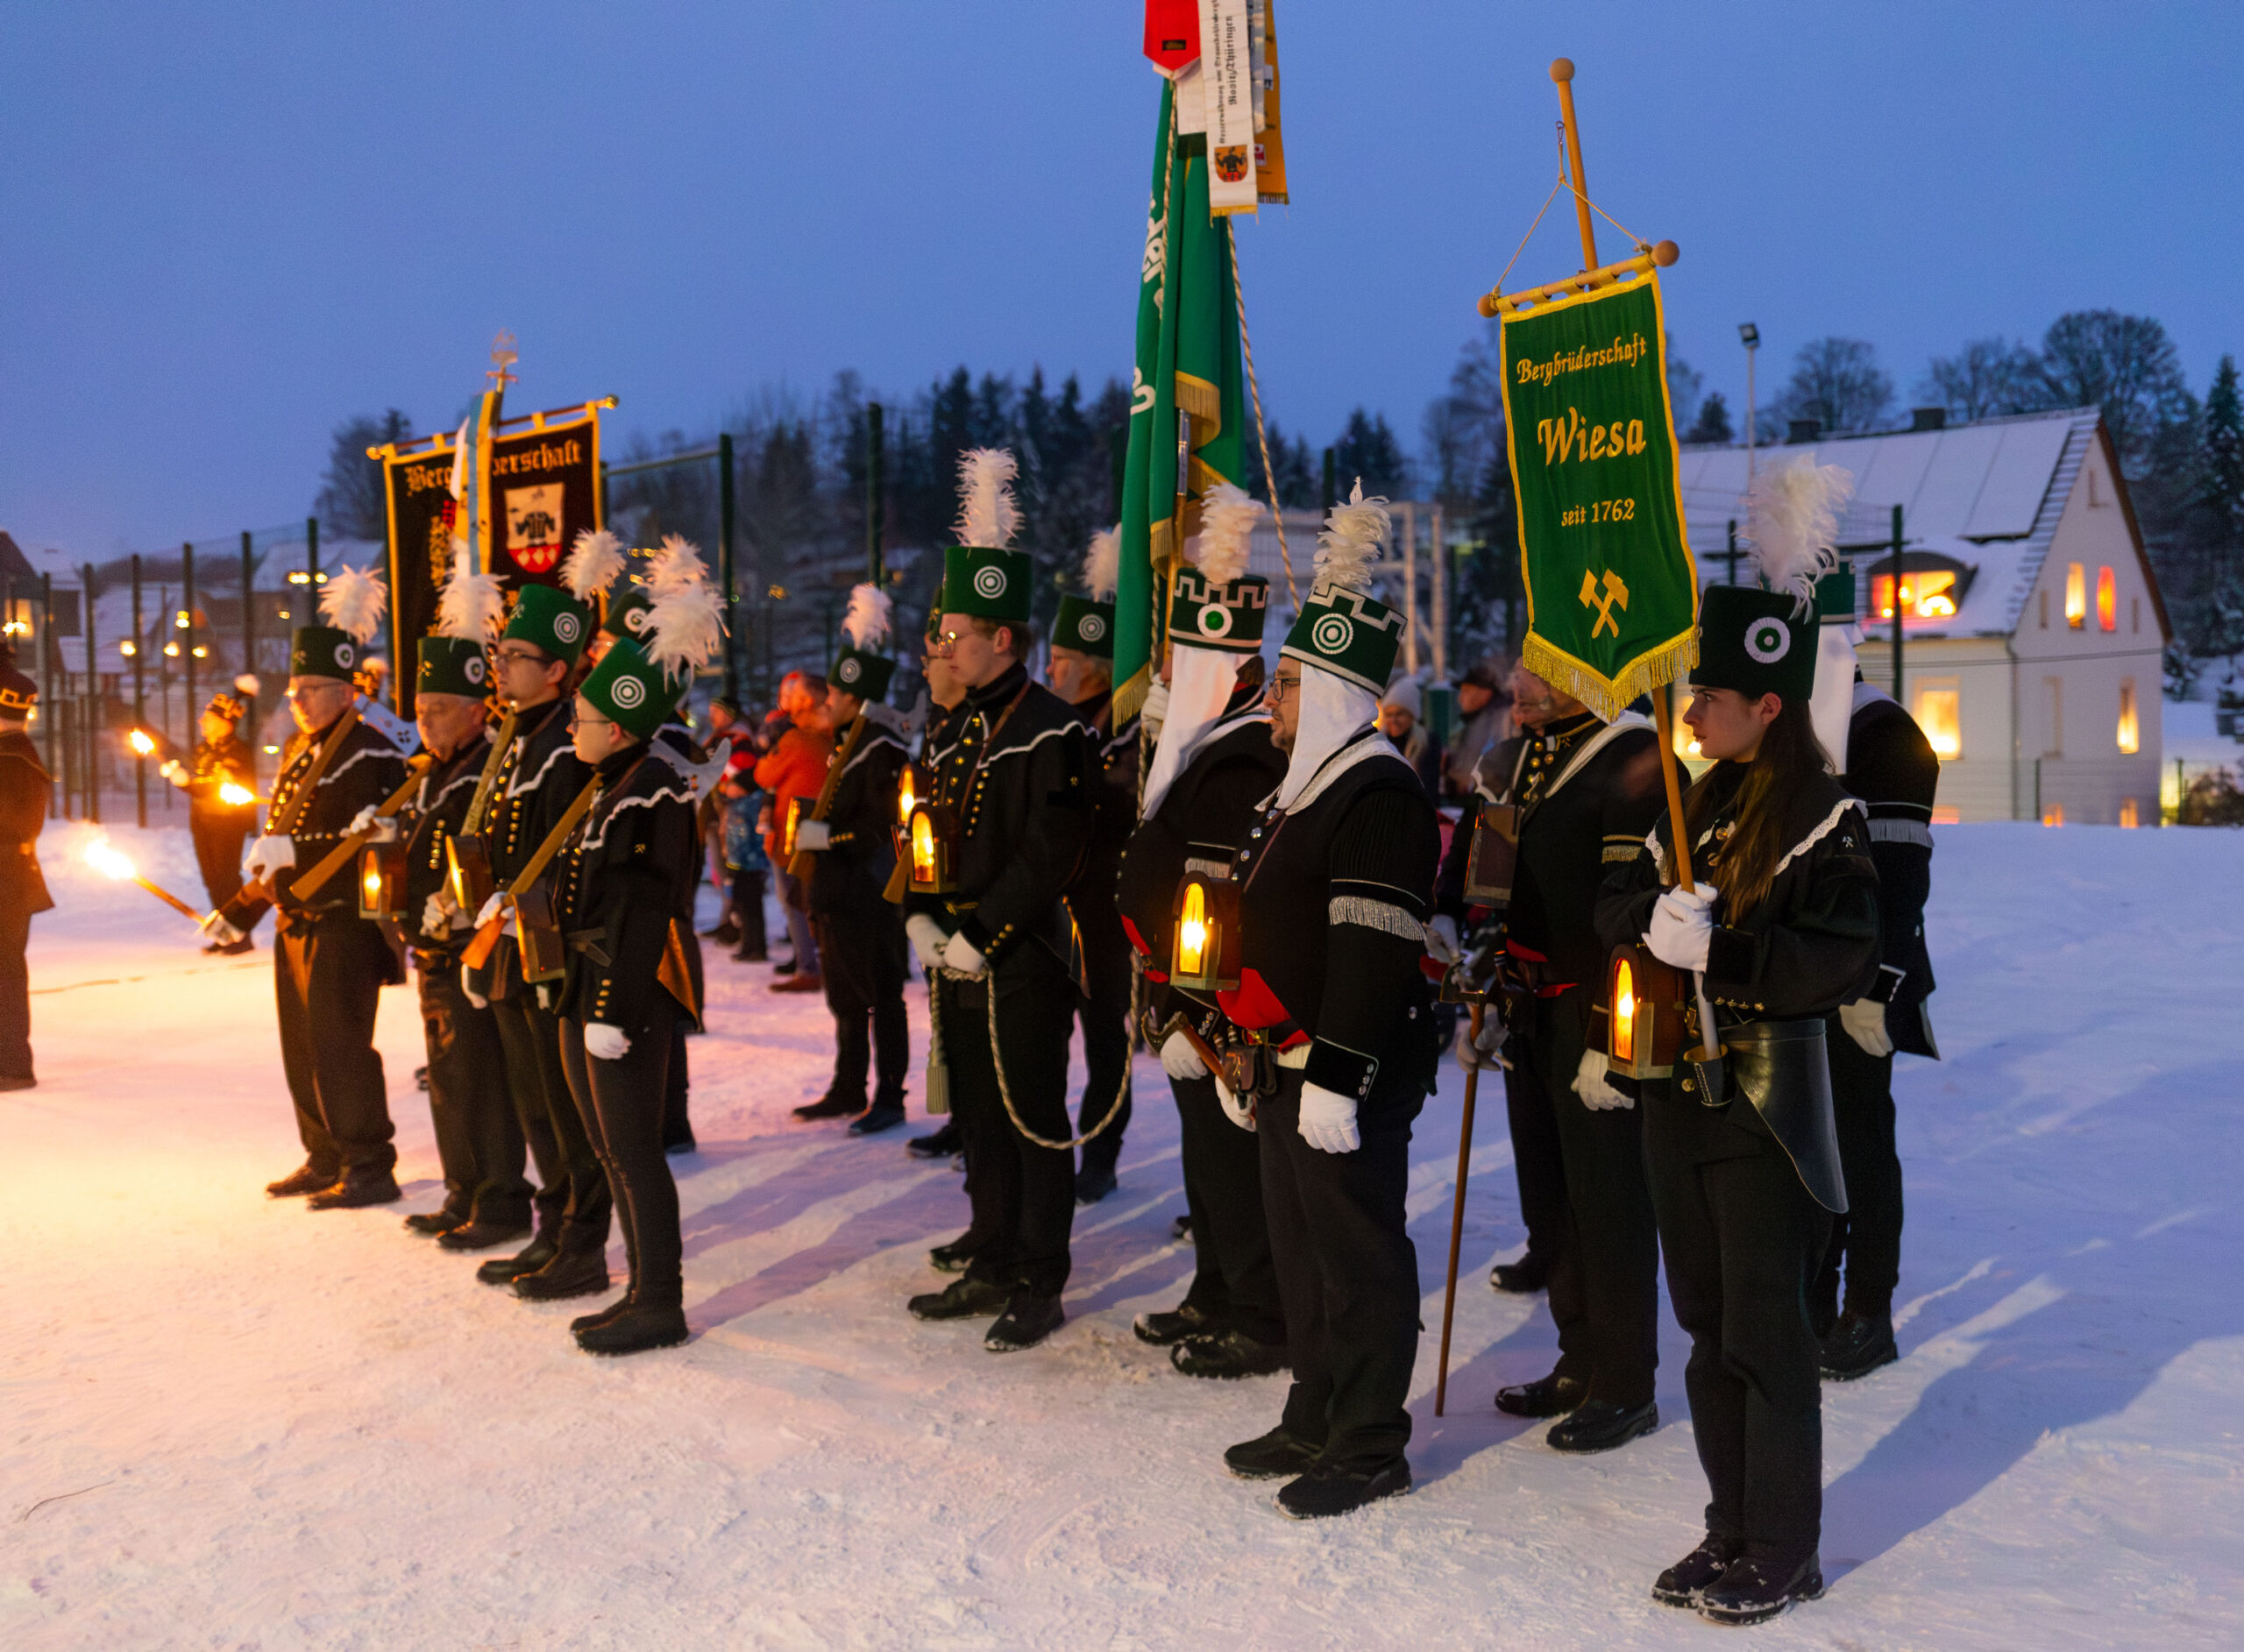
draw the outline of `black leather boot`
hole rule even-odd
[[[1691,1553],[1660,1574],[1651,1589],[1652,1599],[1660,1604],[1683,1609],[1696,1608],[1708,1587],[1720,1579],[1743,1550],[1741,1540],[1708,1534]]]
[[[1224,1454],[1225,1464],[1234,1476],[1247,1479],[1292,1478],[1305,1474],[1319,1457],[1322,1448],[1291,1433],[1282,1425],[1259,1437],[1228,1448]]]
[[[1281,1490],[1276,1498],[1281,1511],[1296,1520],[1327,1518],[1351,1513],[1375,1500],[1407,1493],[1413,1485],[1408,1461],[1400,1457],[1375,1470],[1347,1470],[1331,1464],[1319,1464]]]
[[[515,1294],[527,1301],[556,1301],[605,1292],[612,1285],[603,1246],[599,1249],[563,1248],[542,1269],[515,1277],[512,1282]]]
[[[1494,1400],[1496,1408],[1509,1414],[1529,1418],[1547,1418],[1565,1415],[1579,1407],[1587,1397],[1587,1379],[1555,1372],[1529,1383],[1500,1388]]]
[[[1275,1373],[1287,1366],[1287,1351],[1282,1344],[1266,1344],[1233,1329],[1217,1336],[1195,1337],[1171,1349],[1171,1364],[1182,1374],[1207,1379],[1232,1379]]]
[[[529,1246],[515,1255],[486,1262],[477,1271],[478,1280],[493,1285],[508,1285],[518,1277],[536,1272],[549,1264],[558,1253],[558,1246],[550,1237],[540,1236],[534,1238]]]
[[[284,1178],[268,1184],[266,1190],[269,1197],[282,1198],[303,1196],[322,1191],[335,1185],[342,1177],[339,1166],[319,1167],[307,1162]]]
[[[402,1195],[390,1170],[347,1172],[342,1181],[309,1196],[307,1208],[315,1210],[359,1209],[397,1202]]]
[[[1658,1422],[1656,1402],[1648,1401],[1637,1406],[1623,1406],[1602,1400],[1587,1400],[1548,1432],[1545,1442],[1555,1450],[1573,1454],[1590,1454],[1613,1450],[1657,1429]]]
[[[577,1344],[586,1353],[605,1356],[620,1356],[681,1344],[688,1339],[691,1330],[678,1303],[632,1302],[600,1324],[588,1326],[576,1333]]]

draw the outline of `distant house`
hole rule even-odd
[[[1907,432],[1814,439],[1758,450],[1758,464],[1785,463],[1802,452],[1853,472],[1857,491],[1840,535],[1856,570],[1865,680],[1890,689],[1896,573],[1891,547],[1892,507],[1901,507],[1904,544],[1899,571],[1904,698],[1943,759],[1935,820],[2042,819],[2050,824],[2156,824],[2158,815],[2162,650],[2172,635],[2112,443],[2096,408],[2051,411],[1948,426],[1933,409]],[[1724,578],[1730,520],[1742,521],[1748,457],[1743,446],[1685,447],[1680,477],[1691,541],[1703,578]]]

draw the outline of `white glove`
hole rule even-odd
[[[1468,1071],[1497,1068],[1510,1070],[1510,1062],[1501,1053],[1504,1039],[1504,1030],[1501,1020],[1493,1014],[1484,1017],[1479,1041],[1474,1040],[1470,1017],[1460,1017],[1453,1048],[1455,1058],[1460,1068]]]
[[[816,852],[829,849],[832,829],[829,823],[820,820],[803,819],[797,824],[795,844],[797,850]]]
[[[395,816],[379,816],[372,805],[359,811],[346,828],[345,836],[365,835],[371,842],[384,844],[396,841],[399,835],[399,824]]]
[[[1887,1032],[1885,1022],[1885,1005],[1871,999],[1860,999],[1842,1005],[1838,1013],[1843,1031],[1864,1051],[1876,1059],[1894,1054],[1895,1047]]]
[[[483,904],[477,914],[472,926],[479,930],[501,916],[504,909],[504,894],[494,892]]]
[[[1656,904],[1644,942],[1656,957],[1673,967],[1701,974],[1706,968],[1712,932],[1711,897],[1700,889],[1687,892],[1678,886],[1665,892]]]
[[[1573,1088],[1587,1109],[1597,1111],[1632,1109],[1635,1104],[1632,1099],[1612,1086],[1608,1080],[1609,1062],[1606,1053],[1592,1049],[1583,1052]]]
[[[1344,1096],[1312,1083],[1303,1082],[1300,1101],[1299,1132],[1305,1142],[1316,1150],[1336,1154],[1358,1150],[1361,1140],[1356,1125],[1357,1103],[1353,1098]]]
[[[1160,1048],[1159,1058],[1165,1072],[1173,1081],[1188,1081],[1208,1076],[1209,1069],[1186,1034],[1181,1030],[1170,1034]]]
[[[450,916],[445,909],[441,894],[432,894],[426,898],[420,926],[423,935],[433,939],[443,939],[450,933]]]
[[[615,1061],[622,1059],[630,1048],[630,1039],[621,1028],[609,1024],[590,1023],[584,1026],[584,1045],[587,1056],[607,1061]]]
[[[1149,738],[1157,741],[1169,705],[1170,691],[1168,684],[1157,679],[1148,691],[1140,711],[1141,725]]]
[[[1459,928],[1454,918],[1446,915],[1438,915],[1426,924],[1426,950],[1431,956],[1445,967],[1452,966],[1460,961],[1462,956]]]
[[[906,918],[906,933],[921,968],[932,971],[941,967],[944,949],[948,938],[932,917],[924,913],[914,913]]]
[[[160,765],[159,775],[175,785],[185,786],[190,784],[190,779],[183,767],[176,758],[167,758]]]
[[[251,883],[266,883],[279,870],[294,869],[295,862],[295,847],[290,837],[267,834],[258,837],[252,843],[245,860],[244,869]]]
[[[1232,1123],[1250,1133],[1255,1132],[1258,1129],[1256,1106],[1252,1101],[1243,1103],[1224,1081],[1220,1074],[1212,1074],[1219,1104]]]
[[[986,973],[986,963],[983,954],[968,942],[962,932],[952,934],[942,950],[941,961],[945,968],[969,976],[978,977]]]
[[[461,971],[461,982],[463,993],[476,1010],[484,1010],[489,1008],[489,1000],[474,989],[471,982],[471,971],[464,965]]]
[[[202,925],[213,939],[223,945],[231,945],[245,939],[245,932],[214,911]]]

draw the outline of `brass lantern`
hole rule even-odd
[[[905,829],[905,861],[909,868],[909,887],[914,893],[947,894],[955,890],[955,847],[959,834],[956,810],[940,802],[915,804]]]
[[[791,861],[795,854],[799,827],[811,800],[799,793],[789,799],[781,833],[780,856],[782,861]]]
[[[358,906],[359,918],[370,919],[398,918],[407,877],[406,845],[401,841],[384,844],[369,844],[361,849],[359,859],[359,884]]]
[[[1462,897],[1468,905],[1501,909],[1509,908],[1514,877],[1520,811],[1516,805],[1483,801],[1476,808],[1468,846]]]
[[[1616,946],[1608,960],[1606,1005],[1608,1019],[1607,1049],[1610,1068],[1615,1073],[1637,1081],[1669,1077],[1684,1040],[1685,978],[1682,973],[1656,958],[1642,945]]]
[[[1207,993],[1233,990],[1239,985],[1240,924],[1239,886],[1228,879],[1195,872],[1183,877],[1174,897],[1170,984],[1187,990]]]

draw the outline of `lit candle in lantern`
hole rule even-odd
[[[1179,973],[1197,975],[1202,971],[1206,955],[1207,930],[1204,894],[1201,886],[1196,883],[1188,886],[1179,925],[1175,962]]]
[[[1186,990],[1213,993],[1235,989],[1239,985],[1239,886],[1227,879],[1193,873],[1179,883],[1173,907],[1175,925],[1168,978],[1171,983]]]

